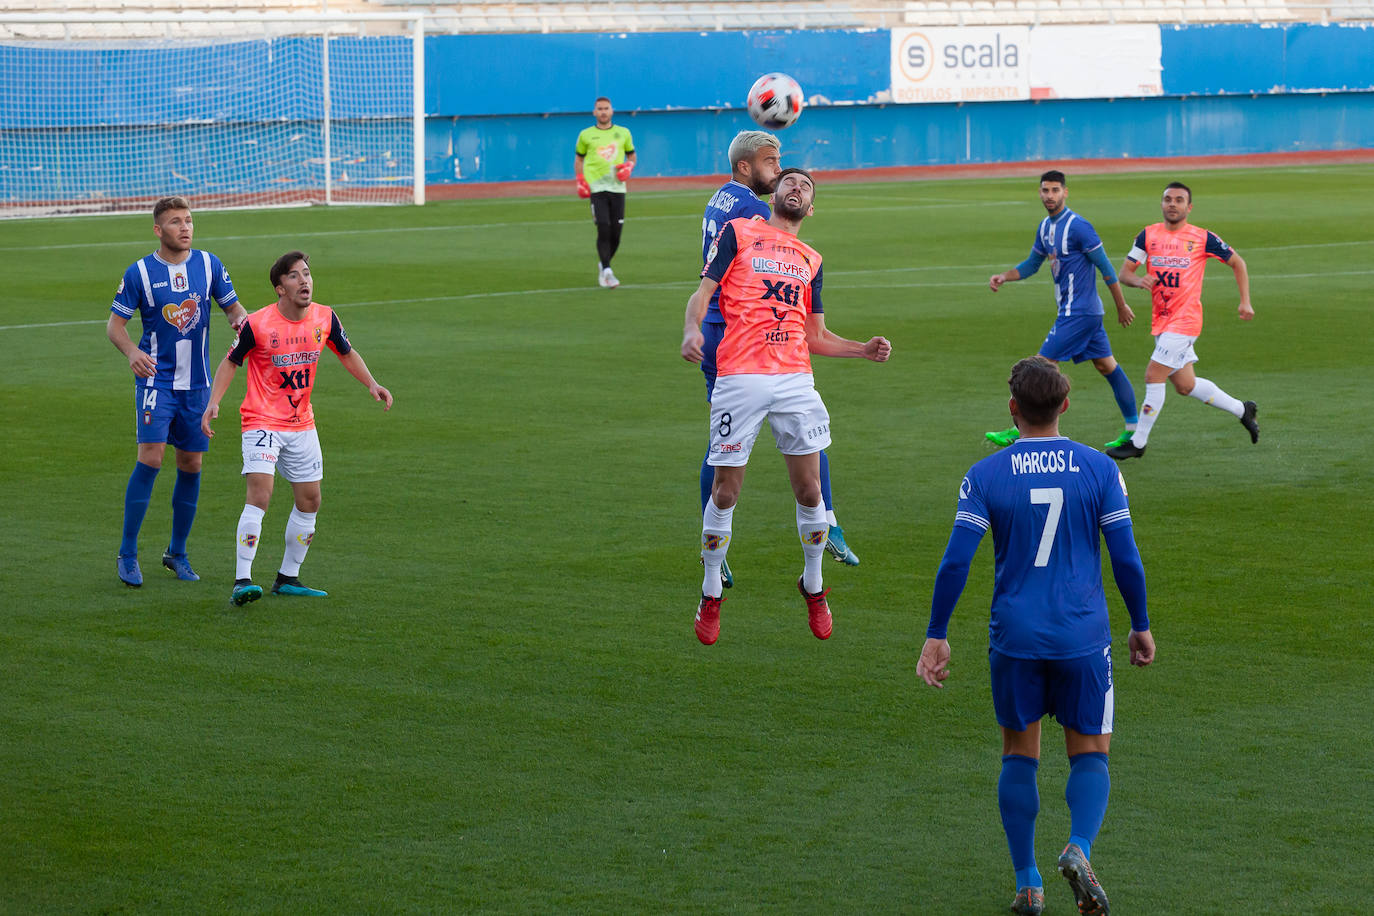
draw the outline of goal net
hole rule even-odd
[[[0,216],[143,210],[163,195],[184,195],[198,208],[289,205],[423,203],[423,20],[413,15],[360,14],[349,17],[286,15],[179,15],[172,17],[86,16],[79,18],[0,15]]]

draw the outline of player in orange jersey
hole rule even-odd
[[[1243,258],[1214,233],[1187,222],[1192,208],[1191,190],[1181,182],[1170,182],[1162,196],[1163,221],[1146,227],[1139,233],[1122,266],[1123,283],[1143,264],[1148,268],[1143,287],[1151,289],[1153,306],[1151,331],[1157,342],[1146,372],[1146,392],[1137,426],[1130,441],[1105,450],[1108,455],[1119,460],[1142,456],[1165,399],[1165,380],[1171,381],[1178,394],[1192,397],[1236,416],[1255,444],[1259,438],[1256,402],[1238,400],[1207,379],[1196,375],[1192,364],[1198,360],[1193,347],[1203,325],[1201,293],[1206,263],[1212,257],[1228,265],[1234,272],[1240,299],[1238,311],[1241,320],[1253,320],[1247,267]]]
[[[246,504],[238,524],[236,575],[230,601],[241,606],[262,597],[262,589],[251,582],[251,569],[274,484],[274,472],[279,472],[293,487],[294,507],[287,523],[285,555],[272,590],[272,594],[323,597],[328,593],[303,585],[297,577],[315,532],[316,515],[322,502],[323,459],[310,400],[323,347],[333,350],[349,373],[368,388],[370,395],[390,410],[393,395],[375,380],[360,355],[352,346],[334,310],[312,301],[313,282],[306,254],[294,250],[277,259],[269,273],[279,301],[248,316],[232,349],[217,367],[202,424],[206,436],[214,436],[211,426],[239,365],[248,365],[247,392],[241,408],[243,468],[247,491]]]
[[[701,283],[687,304],[681,355],[692,363],[702,361],[704,339],[700,326],[713,293],[720,287],[719,307],[727,328],[716,350],[717,378],[711,401],[710,463],[715,469],[711,497],[704,512],[701,556],[705,568],[695,627],[698,639],[707,646],[717,641],[722,593],[721,570],[731,537],[733,513],[752,446],[766,418],[786,463],[796,501],[796,519],[806,565],[797,583],[807,605],[811,631],[820,640],[831,636],[832,620],[822,579],[822,565],[829,525],[821,495],[819,452],[830,445],[830,416],[813,383],[810,354],[887,361],[892,345],[882,336],[861,342],[845,339],[826,329],[821,299],[822,269],[820,254],[796,237],[802,221],[813,212],[815,181],[807,171],[790,167],[779,174],[770,219],[744,218],[729,220],[709,249]]]

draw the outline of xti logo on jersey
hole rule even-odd
[[[1149,225],[1138,234],[1127,260],[1144,265],[1155,281],[1152,291],[1153,311],[1151,333],[1157,335],[1168,332],[1195,338],[1200,334],[1203,323],[1201,292],[1207,260],[1214,258],[1225,263],[1231,259],[1231,249],[1222,239],[1206,229],[1187,224],[1173,230],[1164,222]]]
[[[788,233],[759,219],[735,219],[727,223],[713,245],[714,254],[702,275],[720,283],[720,310],[727,327],[716,353],[717,375],[748,374],[773,375],[810,372],[810,359],[805,336],[807,315],[821,312],[821,255]]]

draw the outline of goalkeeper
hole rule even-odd
[[[590,198],[593,216],[597,228],[598,282],[601,287],[614,288],[620,285],[611,268],[611,260],[618,249],[625,215],[626,181],[630,176],[636,162],[633,140],[629,130],[613,124],[613,108],[610,100],[603,96],[596,100],[594,110],[596,124],[583,130],[577,138],[574,166],[577,194],[583,198]]]

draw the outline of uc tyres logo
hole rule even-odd
[[[186,335],[199,324],[201,313],[200,307],[201,299],[200,294],[192,293],[188,298],[178,303],[169,303],[163,306],[162,310],[163,316],[168,323],[176,327],[182,335]]]

